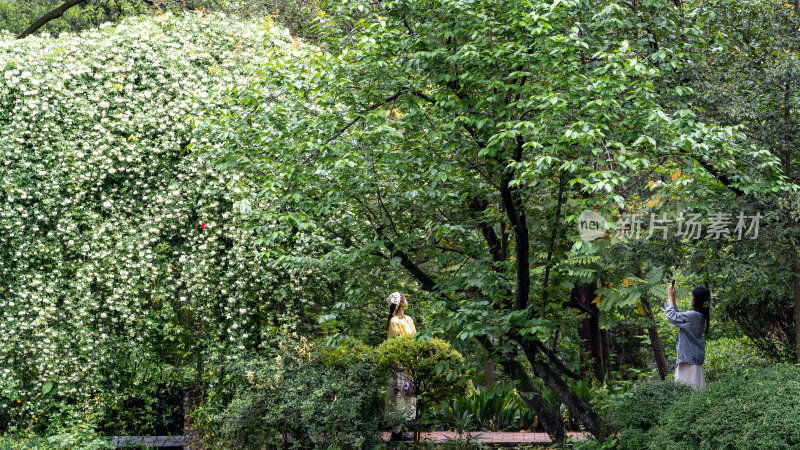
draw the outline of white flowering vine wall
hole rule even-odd
[[[232,208],[236,194],[226,187],[236,175],[215,168],[193,152],[192,120],[224,103],[218,93],[232,86],[244,86],[251,64],[264,57],[266,46],[291,46],[293,40],[284,30],[264,24],[230,21],[221,16],[195,14],[183,17],[168,14],[153,18],[128,18],[120,24],[54,39],[44,36],[17,41],[10,35],[0,37],[0,416],[15,424],[33,423],[56,403],[83,403],[90,412],[101,413],[138,385],[184,376],[214,382],[212,365],[232,361],[257,346],[272,327],[301,320],[301,313],[292,305],[309,304],[317,292],[308,285],[324,285],[333,275],[295,270],[263,258],[255,234],[243,227]],[[192,372],[199,356],[203,374]]]

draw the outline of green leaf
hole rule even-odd
[[[327,314],[329,315],[324,315],[322,316],[318,319],[318,323],[321,324],[327,322],[336,320],[337,316],[334,314]]]

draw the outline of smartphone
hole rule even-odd
[[[671,284],[671,285],[674,289],[675,283],[675,279],[672,279]]]

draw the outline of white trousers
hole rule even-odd
[[[706,388],[704,371],[702,365],[690,364],[686,362],[681,362],[676,366],[675,375],[675,381],[690,385],[696,389],[701,390]]]

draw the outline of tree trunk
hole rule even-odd
[[[566,434],[560,420],[558,410],[544,399],[540,392],[535,388],[524,366],[518,361],[510,357],[506,371],[510,378],[520,381],[519,388],[520,392],[530,394],[530,399],[528,395],[521,395],[526,404],[535,412],[545,430],[553,441],[560,445],[564,443],[566,439]]]
[[[608,330],[604,329],[600,329],[601,346],[602,356],[604,364],[603,370],[606,375],[610,372],[611,367],[610,366],[611,359],[610,356],[610,352],[609,335]]]
[[[490,360],[483,362],[483,366],[486,382],[487,388],[493,386],[495,382],[494,362]]]
[[[419,444],[420,440],[421,432],[419,425],[421,420],[421,412],[424,408],[422,398],[420,401],[415,403],[416,412],[415,416],[414,441],[415,444]],[[419,381],[417,378],[415,381],[419,387]],[[402,434],[402,428],[401,431]]]
[[[196,384],[191,386],[186,386],[184,390],[183,408],[184,424],[184,449],[189,449],[198,450],[202,448],[200,444],[200,434],[191,419],[190,414],[202,404],[203,394],[202,388]]]
[[[571,296],[571,303],[577,304],[581,306],[581,310],[588,313],[589,317],[583,320],[579,333],[583,341],[584,350],[588,353],[591,360],[593,373],[595,378],[600,381],[604,380],[609,364],[607,357],[608,351],[604,349],[602,331],[599,326],[600,312],[593,301],[596,296],[596,282],[583,285],[575,286],[572,291]]]
[[[546,432],[556,443],[563,444],[566,439],[566,434],[560,421],[558,412],[554,406],[546,402],[540,392],[536,389],[527,373],[525,367],[511,355],[506,355],[502,366],[503,370],[509,378],[520,382],[518,389],[521,394],[530,394],[530,399],[528,395],[520,395],[526,403],[535,413]],[[487,336],[480,336],[477,339],[486,350],[491,354],[496,350]]]
[[[591,339],[590,342],[592,362],[594,375],[597,380],[601,382],[605,379],[605,374],[606,362],[603,354],[601,330],[599,324],[599,317],[600,313],[598,309],[591,315],[589,319]]]
[[[795,343],[796,359],[799,364],[800,362],[800,267],[798,267],[798,249],[794,241],[795,235],[795,227],[794,220],[790,218],[789,225],[789,232],[792,233],[790,245],[789,247],[791,252],[791,267],[793,282],[794,314],[795,334]]]
[[[793,283],[794,317],[795,335],[795,345],[796,361],[800,364],[800,270],[798,267],[798,252],[796,223],[793,216],[795,204],[794,198],[789,202],[788,215],[788,219],[789,249],[791,253],[791,268]],[[793,163],[794,151],[795,147],[792,143],[795,137],[788,125],[791,123],[791,118],[792,78],[785,81],[783,97],[784,104],[783,119],[787,131],[784,136],[783,154],[784,174],[791,183],[796,182],[796,173],[794,173]],[[795,0],[795,14],[797,7],[797,3]]]
[[[540,353],[534,344],[517,335],[513,337],[523,349],[537,377],[541,378],[547,387],[552,390],[561,401],[578,419],[591,434],[600,442],[604,442],[607,437],[605,428],[598,414],[575,393],[572,389],[559,375],[556,371],[551,368],[542,360],[547,357]]]
[[[583,378],[587,377],[588,368],[591,364],[591,344],[590,346],[591,336],[589,318],[585,318],[581,323],[578,333],[581,340],[581,347],[583,351],[580,352],[580,370],[579,375]]]
[[[647,327],[648,333],[651,343],[659,375],[662,380],[666,380],[668,372],[668,368],[662,344],[661,344],[657,329],[656,322],[651,304],[646,299],[642,298],[641,301],[645,313],[651,322],[651,325]]]
[[[654,312],[651,304],[646,298],[642,297],[640,300],[644,311],[651,323],[648,327],[648,333],[651,343],[658,372],[661,380],[666,380],[668,372],[668,368],[664,351],[658,333],[656,320],[654,316]],[[637,275],[640,279],[645,277],[644,270],[640,267]]]

